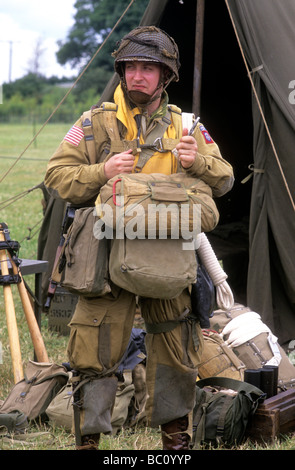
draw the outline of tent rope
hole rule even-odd
[[[35,185],[35,186],[5,200],[0,202],[0,211],[4,209],[12,204],[16,201],[24,197],[33,191],[41,188],[43,183],[38,184],[40,185]]]
[[[124,11],[111,30],[102,43],[96,51],[93,56],[70,88],[58,104],[44,123],[25,148],[6,172],[0,180],[0,184],[22,157],[27,150],[36,139],[41,132],[42,131],[59,108],[66,99],[81,78],[89,67],[97,55],[105,44],[116,28],[126,14],[130,7],[131,7],[135,0],[131,0],[129,4]]]
[[[229,5],[228,0],[225,1],[229,14],[239,46],[247,72],[253,91],[259,110],[267,132],[274,154],[281,174],[284,183],[294,211],[295,211],[295,204],[283,170],[272,138],[262,107],[258,96],[251,76],[251,72],[248,66],[243,49],[242,45],[239,38],[237,30]]]

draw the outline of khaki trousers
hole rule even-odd
[[[136,300],[133,294],[113,286],[112,293],[100,298],[80,298],[70,324],[71,332],[68,347],[68,353],[71,366],[85,377],[90,376],[96,379],[91,384],[87,384],[82,392],[84,399],[81,415],[81,435],[111,432],[111,414],[116,392],[117,380],[114,375],[121,361],[129,342],[136,309]],[[148,332],[146,336],[147,360],[146,375],[148,395],[146,410],[150,426],[157,426],[186,415],[193,410],[197,370],[202,350],[202,336],[199,324],[186,318],[191,309],[190,296],[187,289],[178,298],[169,300],[151,299],[140,299],[141,313],[146,323]],[[156,332],[152,332],[155,325]]]

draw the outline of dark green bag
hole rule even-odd
[[[27,417],[23,412],[16,410],[6,413],[0,413],[0,436],[4,434],[11,433],[17,434],[22,433],[28,428],[29,424]]]
[[[255,412],[259,403],[263,401],[265,397],[265,393],[254,386],[244,382],[224,377],[212,377],[197,381],[196,390],[196,401],[193,414],[193,437],[191,447],[196,450],[202,445],[210,445],[214,447],[221,445],[228,447],[238,445],[242,442],[250,416]]]

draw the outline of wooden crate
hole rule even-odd
[[[261,443],[270,443],[279,437],[295,431],[295,389],[290,389],[267,399],[260,405],[258,407],[254,415],[252,416],[247,429],[246,436],[248,439]]]

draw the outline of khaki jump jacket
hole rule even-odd
[[[92,121],[97,163],[90,165],[90,161],[82,128],[82,117],[80,117],[62,141],[49,162],[44,181],[47,188],[53,195],[76,205],[83,205],[95,200],[101,188],[107,181],[104,171],[105,160],[111,156],[107,153],[110,146],[110,140],[106,129],[103,115],[104,111],[100,108],[93,109]],[[218,146],[213,140],[203,125],[199,123],[193,135],[197,139],[198,149],[197,158],[192,166],[186,170],[189,175],[200,178],[210,186],[215,197],[221,196],[229,191],[233,187],[234,179],[232,166],[222,157]],[[126,129],[122,123],[118,121],[119,132],[123,139],[126,133]]]

